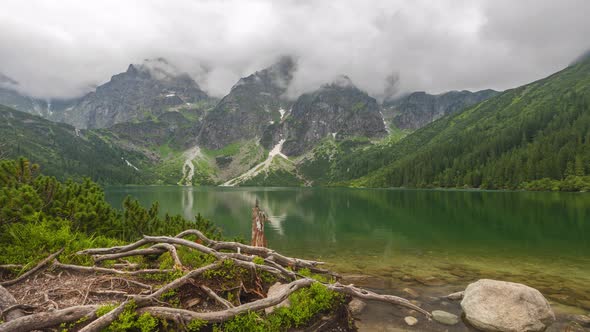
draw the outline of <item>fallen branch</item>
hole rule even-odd
[[[0,282],[0,286],[10,286],[15,284],[27,278],[39,270],[43,268],[49,263],[56,257],[63,252],[63,248],[57,252],[53,254],[52,254],[43,260],[37,265],[33,268],[15,279],[2,282]]]

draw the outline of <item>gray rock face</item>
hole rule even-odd
[[[387,134],[379,106],[374,98],[354,86],[348,77],[344,76],[336,82],[324,86],[312,93],[305,94],[299,97],[293,106],[290,116],[285,121],[285,133],[286,141],[283,147],[283,152],[288,155],[300,155],[311,148],[322,139],[329,137],[339,139],[357,136],[374,137],[381,137]]]
[[[438,310],[436,310],[432,312],[432,318],[436,321],[442,324],[449,325],[454,325],[458,323],[460,318],[456,315],[444,311]]]
[[[290,103],[284,95],[295,69],[295,61],[289,57],[284,57],[272,66],[241,79],[233,86],[231,90],[205,118],[199,141],[204,146],[211,149],[218,149],[237,140],[245,140],[262,136],[266,128],[275,123],[279,123],[281,119],[280,109],[289,110]]]
[[[483,90],[478,92],[462,91],[453,91],[438,95],[433,95],[422,92],[415,92],[396,99],[383,102],[383,112],[386,120],[401,129],[418,129],[434,121],[443,116],[454,113],[475,104],[485,100],[499,93],[493,90]]]
[[[112,76],[111,80],[85,96],[72,108],[66,111],[64,121],[69,123],[79,128],[100,128],[109,127],[117,123],[128,122],[135,120],[144,120],[146,116],[161,114],[170,107],[195,102],[207,98],[206,93],[201,90],[196,82],[186,74],[180,74],[170,70],[170,65],[162,58],[139,65],[130,65],[126,72]]]
[[[466,289],[461,305],[465,313],[465,319],[476,328],[486,331],[504,331],[509,332],[532,331],[542,331],[555,321],[555,316],[548,302],[538,290],[521,284],[487,279],[483,279],[469,285]]]

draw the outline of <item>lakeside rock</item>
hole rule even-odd
[[[440,310],[436,310],[432,312],[432,318],[436,321],[442,324],[449,325],[454,325],[458,323],[460,318],[456,315]]]
[[[352,315],[357,315],[361,313],[364,309],[366,306],[366,302],[356,298],[354,298],[349,302],[348,307]]]
[[[487,279],[483,279],[469,285],[465,291],[461,306],[465,314],[465,319],[476,328],[485,331],[504,331],[508,332],[529,331],[543,331],[555,321],[555,316],[547,300],[538,290],[522,284]]]

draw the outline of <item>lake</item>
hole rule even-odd
[[[555,305],[562,306],[570,312],[580,309],[590,310],[590,194],[576,193],[505,192],[493,191],[361,189],[330,188],[243,188],[152,186],[106,187],[107,201],[119,208],[125,196],[130,195],[146,206],[155,201],[159,201],[162,213],[180,214],[192,219],[198,212],[222,227],[225,236],[250,239],[251,210],[257,198],[271,221],[265,228],[269,247],[287,255],[326,261],[332,269],[348,275],[357,284],[370,286],[377,289],[396,289],[409,284],[417,288],[441,292],[464,288],[468,282],[484,277],[525,283],[541,290]]]

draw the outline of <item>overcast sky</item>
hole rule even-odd
[[[206,91],[215,96],[223,96],[239,78],[270,64],[280,55],[289,54],[298,57],[298,69],[290,90],[293,95],[313,89],[340,74],[347,74],[358,86],[379,97],[387,87],[386,82],[397,81],[396,91],[422,90],[435,93],[456,89],[507,89],[541,78],[562,68],[590,47],[590,0],[441,0],[421,1],[271,0],[185,1],[61,0],[57,1],[3,0],[0,15],[0,72],[18,81],[22,90],[38,97],[66,97],[82,94],[109,80],[111,75],[125,70],[128,64],[141,62],[145,58],[163,57],[193,76]]]

